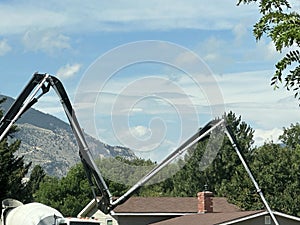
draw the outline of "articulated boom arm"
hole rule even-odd
[[[111,212],[116,207],[124,202],[142,186],[150,180],[154,176],[177,157],[185,152],[185,151],[198,142],[210,136],[212,132],[217,128],[222,128],[221,130],[227,135],[239,158],[252,181],[264,204],[275,224],[280,225],[269,206],[251,171],[243,157],[233,134],[225,123],[223,119],[211,121],[186,141],[178,148],[144,176],[123,195],[119,199],[113,200],[112,196],[101,174],[92,157],[80,126],[77,119],[73,108],[66,92],[61,82],[55,77],[48,74],[41,74],[35,73],[32,78],[13,104],[7,112],[2,118],[0,122],[0,142],[6,135],[11,127],[24,112],[37,102],[39,98],[49,91],[50,87],[54,89],[60,100],[71,126],[79,147],[79,154],[92,189],[95,200],[98,204],[99,209],[106,214]],[[101,193],[101,198],[98,202],[95,191],[96,187]]]
[[[48,74],[43,74],[35,73],[32,78],[20,94],[4,116],[1,118],[0,125],[0,141],[6,136],[9,130],[12,126],[20,117],[23,113],[36,103],[37,103],[39,98],[41,97],[49,91],[50,87],[54,89],[56,93],[59,97],[76,139],[79,147],[79,154],[84,167],[93,192],[94,198],[96,199],[95,187],[99,189],[102,195],[102,201],[99,207],[102,211],[107,211],[107,208],[110,208],[110,204],[112,200],[112,197],[106,184],[92,157],[82,131],[74,112],[73,108],[66,92],[61,82],[55,77]]]

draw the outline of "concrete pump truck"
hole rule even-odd
[[[145,184],[155,175],[176,158],[192,146],[210,136],[215,129],[222,127],[221,131],[227,135],[232,145],[254,185],[264,204],[275,224],[279,224],[255,179],[250,169],[242,155],[234,135],[226,124],[224,119],[215,119],[211,121],[182,144],[143,177],[124,194],[118,198],[113,198],[92,156],[82,130],[77,119],[73,108],[66,91],[60,80],[54,76],[46,74],[35,73],[31,79],[20,94],[15,101],[0,120],[0,142],[5,138],[9,130],[18,119],[24,113],[38,101],[40,97],[49,92],[50,88],[53,88],[59,98],[69,122],[77,142],[79,149],[79,156],[86,172],[87,176],[92,192],[93,197],[97,203],[97,208],[106,214],[111,212],[115,207],[123,203],[135,193],[139,188]],[[23,204],[17,200],[11,199],[6,199],[2,201],[1,225],[95,225],[98,221],[89,221],[65,218],[59,211],[48,206],[38,203]],[[96,195],[96,188],[101,195],[100,198]]]

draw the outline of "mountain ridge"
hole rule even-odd
[[[51,115],[32,108],[30,108],[17,122],[18,132],[14,133],[11,141],[18,139],[22,141],[19,149],[16,154],[19,156],[24,156],[24,162],[32,162],[32,168],[36,165],[41,165],[47,174],[60,177],[66,175],[71,166],[81,161],[80,160],[77,143],[69,124]],[[110,146],[85,133],[85,138],[88,144],[90,150],[94,158],[103,157],[111,157],[120,156],[131,159],[136,157],[132,150],[128,148],[119,146]],[[6,98],[6,101],[0,105],[0,109],[5,113],[13,103],[14,99],[8,96],[0,95],[0,99]]]

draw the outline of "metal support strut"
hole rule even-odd
[[[229,139],[238,156],[250,178],[255,187],[257,192],[270,215],[275,224],[275,225],[279,225],[279,224],[274,214],[265,198],[261,189],[255,179],[249,167],[244,159],[238,146],[234,136],[229,128],[229,127],[226,126],[225,131],[225,133]]]

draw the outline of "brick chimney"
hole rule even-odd
[[[213,211],[213,201],[212,196],[213,198],[213,193],[209,191],[202,191],[204,192],[200,192],[197,194],[198,198],[198,213],[212,213]]]

